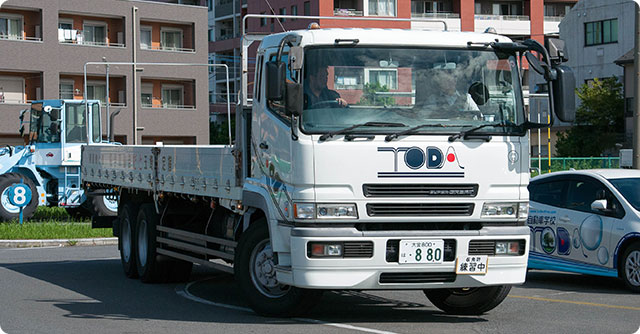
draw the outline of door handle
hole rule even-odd
[[[565,222],[569,222],[571,219],[567,216],[559,218],[559,220]]]
[[[261,142],[259,145],[260,148],[264,150],[266,150],[270,147],[269,146],[266,142]]]

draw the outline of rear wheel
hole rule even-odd
[[[316,290],[302,289],[281,284],[276,280],[275,269],[277,261],[271,247],[267,223],[265,218],[255,222],[244,232],[239,241],[234,266],[236,279],[251,308],[261,315],[281,317],[295,316],[304,313],[314,306],[322,295],[322,290]]]
[[[0,221],[6,221],[19,219],[20,208],[10,203],[9,194],[9,189],[13,184],[20,183],[21,178],[30,189],[32,194],[30,202],[23,209],[23,219],[27,220],[32,217],[38,205],[38,194],[34,182],[26,176],[16,173],[9,173],[0,175]]]
[[[130,278],[137,278],[138,274],[135,254],[137,250],[135,239],[135,234],[137,205],[126,203],[121,210],[119,222],[120,232],[118,236],[121,261],[125,275]]]
[[[500,304],[507,296],[511,288],[509,285],[503,285],[501,286],[495,286],[476,288],[448,289],[440,289],[424,290],[424,293],[433,305],[447,313],[451,314],[466,315],[479,315],[491,310]]]
[[[113,196],[99,195],[94,196],[87,197],[87,203],[92,214],[100,216],[117,216],[118,204],[117,200]]]
[[[640,292],[640,243],[636,242],[626,249],[622,261],[621,271],[620,275],[623,280],[628,288],[634,292]]]
[[[164,281],[167,278],[166,273],[168,259],[160,257],[155,250],[157,246],[156,241],[157,231],[156,226],[158,225],[159,219],[152,204],[142,204],[137,217],[137,256],[136,261],[138,274],[141,280],[146,283],[155,283]]]

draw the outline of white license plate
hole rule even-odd
[[[401,240],[399,249],[400,253],[399,259],[399,263],[410,263],[414,264],[418,263],[437,264],[443,262],[444,254],[444,240],[440,239],[434,240]]]
[[[488,255],[473,255],[471,256],[467,256],[459,257],[456,262],[456,274],[479,274],[483,275],[487,273],[488,267]]]

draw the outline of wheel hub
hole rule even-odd
[[[626,260],[625,267],[626,276],[630,284],[636,286],[640,286],[640,251],[637,250],[630,253]]]
[[[9,189],[8,187],[3,190],[1,195],[0,202],[5,211],[6,211],[10,213],[19,213],[20,209],[16,206],[10,203],[8,192],[9,194]]]
[[[275,261],[272,249],[268,239],[266,239],[259,243],[253,250],[251,258],[250,275],[255,286],[262,294],[271,298],[276,298],[286,294],[289,289],[288,286],[280,284],[276,278]]]

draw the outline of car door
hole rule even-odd
[[[529,186],[530,194],[530,209],[527,223],[531,231],[530,253],[534,256],[540,255],[545,258],[551,255],[557,255],[556,249],[555,238],[559,217],[566,214],[564,206],[568,181],[556,178],[533,183]]]
[[[587,263],[592,265],[612,267],[611,258],[612,254],[611,247],[611,231],[617,218],[612,215],[611,208],[619,205],[609,190],[599,181],[591,177],[584,176],[568,180],[566,206],[558,218],[558,226],[556,230],[557,247],[556,254],[578,262]],[[601,211],[592,209],[591,205],[595,200],[608,199],[609,210]],[[561,247],[560,244],[568,242],[567,246]]]

